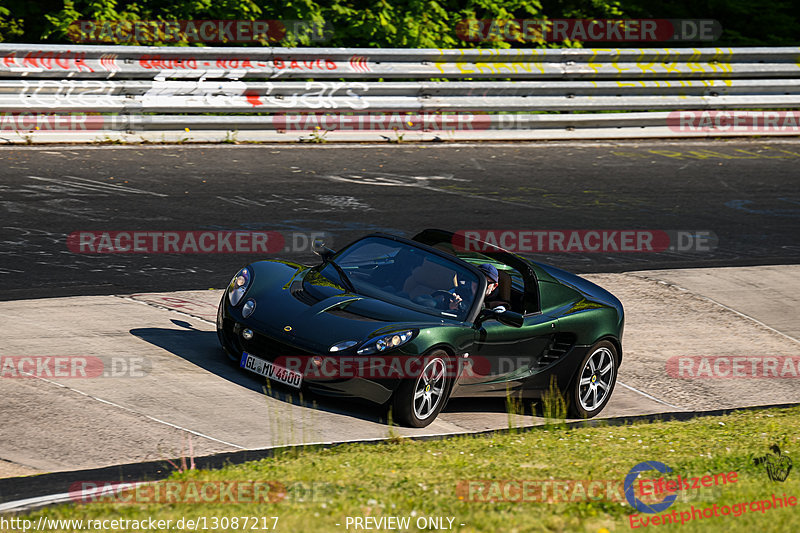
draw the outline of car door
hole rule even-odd
[[[506,391],[518,388],[521,380],[531,375],[531,368],[542,356],[553,337],[559,331],[558,320],[554,317],[538,313],[525,315],[523,326],[519,328],[503,324],[494,318],[485,320],[476,329],[473,343],[466,359],[470,364],[459,380],[460,389],[457,395],[484,394],[488,393],[499,396],[505,395]]]

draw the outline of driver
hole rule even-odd
[[[498,307],[503,307],[506,309],[510,309],[510,303],[502,300],[499,291],[499,273],[497,269],[493,264],[485,263],[478,266],[477,268],[483,272],[486,277],[487,285],[483,306],[486,308],[494,309]]]
[[[476,266],[485,275],[487,284],[483,305],[484,307],[493,309],[501,306],[506,309],[510,309],[510,304],[501,299],[498,289],[499,287],[499,273],[494,265],[487,263]],[[459,289],[454,289],[452,296],[448,302],[443,302],[446,308],[452,310],[459,310],[463,302],[463,298],[459,293]],[[472,294],[477,288],[477,283],[472,282]]]

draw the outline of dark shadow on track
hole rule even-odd
[[[236,367],[225,354],[218,341],[216,333],[196,329],[185,321],[171,319],[181,329],[149,328],[139,328],[130,330],[131,334],[153,345],[163,349],[205,370],[247,389],[265,394],[272,398],[282,402],[311,409],[350,416],[358,419],[385,424],[387,423],[386,410],[381,407],[363,403],[348,399],[336,399],[334,406],[331,399],[313,394],[307,391],[299,391],[270,382],[254,374]]]
[[[247,389],[265,394],[272,398],[285,403],[337,414],[341,414],[368,421],[384,424],[388,424],[386,408],[357,400],[344,398],[334,399],[320,395],[314,394],[307,390],[299,391],[272,382],[239,368],[228,358],[219,344],[216,333],[196,329],[188,322],[172,319],[173,323],[182,329],[147,328],[131,329],[130,333],[153,345],[157,346],[205,370]],[[509,404],[505,398],[476,398],[459,397],[450,399],[443,412],[467,412],[508,414]],[[526,399],[521,402],[519,414],[541,416],[541,403],[534,400]]]

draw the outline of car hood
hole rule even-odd
[[[262,261],[251,265],[254,272],[254,285],[248,292],[247,297],[256,300],[256,310],[247,322],[264,333],[307,350],[327,352],[331,345],[348,340],[361,342],[375,336],[401,330],[434,327],[438,325],[453,325],[457,323],[363,295],[350,293],[326,280],[321,282],[329,296],[319,299],[304,287],[304,279],[312,270],[308,268],[288,268],[291,264],[272,261]]]

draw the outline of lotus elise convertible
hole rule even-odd
[[[540,398],[550,389],[562,394],[571,418],[589,418],[598,414],[611,398],[622,357],[623,308],[619,300],[601,287],[568,272],[533,261],[487,243],[465,242],[464,235],[428,228],[411,239],[380,233],[369,234],[336,251],[317,243],[321,264],[310,266],[274,259],[253,262],[236,273],[221,299],[217,317],[217,335],[229,359],[239,367],[267,378],[270,382],[327,396],[363,399],[389,407],[396,421],[415,427],[425,427],[435,419],[451,397],[472,396]]]

